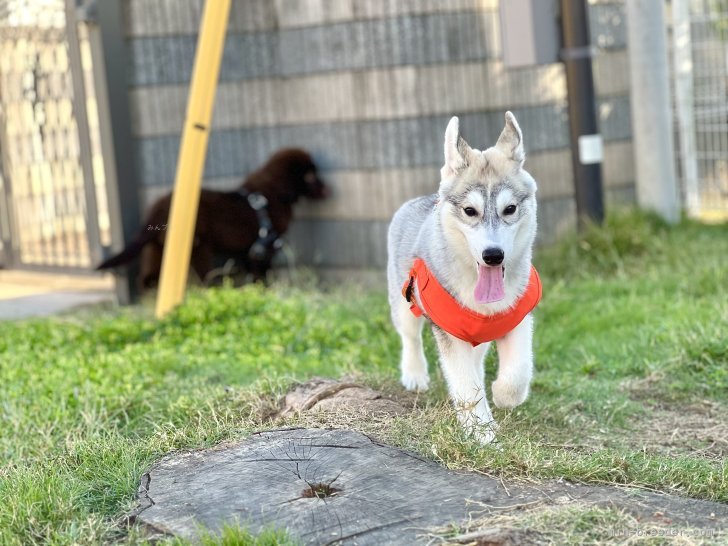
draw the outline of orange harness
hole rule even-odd
[[[492,315],[482,315],[462,306],[441,285],[422,259],[417,257],[402,290],[403,296],[411,304],[410,310],[417,318],[424,314],[438,326],[450,334],[475,346],[501,338],[518,326],[528,313],[532,311],[540,301],[542,294],[542,285],[536,269],[532,266],[528,285],[523,295],[508,310]],[[419,291],[419,297],[424,310],[419,307],[414,296],[414,284],[416,280]]]

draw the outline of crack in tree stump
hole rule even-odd
[[[643,491],[601,486],[593,487],[552,481],[538,486],[509,484],[507,490],[500,481],[480,474],[452,471],[416,455],[379,443],[360,433],[348,430],[286,429],[258,433],[239,443],[206,450],[174,454],[155,464],[142,478],[138,496],[140,505],[132,516],[137,522],[164,533],[195,540],[202,526],[214,532],[220,531],[225,524],[242,524],[254,533],[271,526],[284,529],[304,544],[348,544],[367,545],[428,543],[425,535],[429,529],[486,515],[491,511],[537,502],[552,504],[577,501],[593,505],[623,508],[645,521],[669,518],[673,524],[712,528],[728,518],[728,505]]]

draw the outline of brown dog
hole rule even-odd
[[[277,237],[286,232],[293,217],[293,204],[302,196],[313,199],[324,199],[327,195],[327,188],[318,176],[316,166],[308,153],[299,149],[285,149],[276,153],[259,169],[248,176],[239,190],[227,192],[207,190],[201,192],[190,265],[204,283],[213,269],[215,256],[222,255],[236,259],[257,280],[264,279],[274,253]],[[153,204],[143,227],[134,239],[118,254],[109,258],[98,266],[98,270],[116,267],[128,263],[141,254],[139,281],[140,290],[154,286],[158,281],[171,198],[170,193]]]

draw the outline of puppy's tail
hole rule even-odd
[[[95,270],[102,270],[117,267],[129,263],[140,254],[144,246],[153,240],[158,234],[150,230],[143,230],[119,253],[110,257],[97,266]]]

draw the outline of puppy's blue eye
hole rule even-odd
[[[466,207],[463,209],[466,215],[472,217],[477,215],[477,210],[472,207]]]
[[[503,214],[506,215],[511,215],[515,213],[516,211],[516,205],[509,205],[503,210]]]

